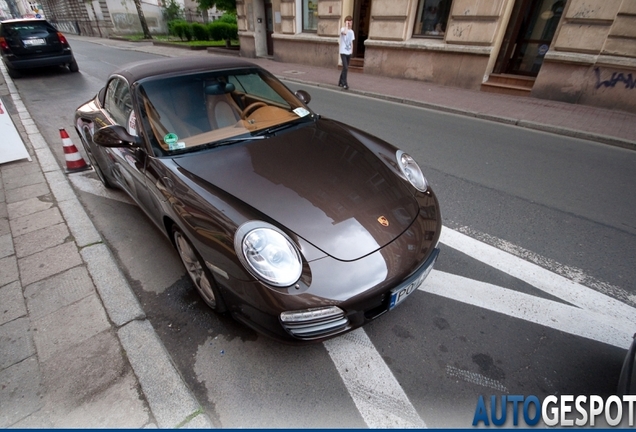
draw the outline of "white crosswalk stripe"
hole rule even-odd
[[[426,425],[410,402],[404,391],[366,334],[361,328],[340,337],[326,341],[324,344],[332,359],[355,404],[366,423],[371,428],[424,428]]]

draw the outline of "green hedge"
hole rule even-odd
[[[193,33],[191,24],[185,21],[180,20],[176,20],[168,23],[169,33],[174,36],[178,37],[182,40],[192,41]]]
[[[195,40],[204,41],[210,40],[210,36],[208,28],[204,25],[200,23],[196,22],[195,22],[191,24],[192,32],[193,36]]]
[[[238,40],[238,27],[236,23],[227,22],[233,18],[232,14],[228,17],[224,15],[226,18],[211,22],[206,25],[197,22],[192,23],[182,20],[175,20],[168,22],[168,31],[170,35],[189,41],[194,40],[204,41],[209,40],[217,41],[226,40]]]
[[[238,40],[238,28],[237,24],[232,24],[218,20],[207,24],[207,26],[209,33],[211,39],[215,41],[224,40]]]

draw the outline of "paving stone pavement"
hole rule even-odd
[[[0,95],[24,141],[32,160],[0,164],[0,428],[125,427],[213,427],[211,422],[181,378],[108,249],[79,202],[65,175],[26,109],[1,63]],[[636,149],[636,114],[538,99],[513,97],[439,86],[428,83],[351,73],[349,92],[445,111]],[[283,79],[337,89],[338,70],[277,62],[261,58],[251,60]],[[69,40],[82,40],[168,56],[215,55],[204,51],[193,51],[157,45],[68,35]]]
[[[19,95],[2,65],[4,81],[0,81],[0,98],[9,111],[32,160],[21,160],[0,165],[0,428],[72,428],[213,427],[211,422],[181,378],[109,251],[79,202],[66,177],[21,101]]]

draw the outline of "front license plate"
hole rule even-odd
[[[429,274],[433,267],[439,253],[439,249],[435,249],[432,254],[424,265],[423,264],[420,272],[413,276],[402,285],[392,290],[391,293],[390,301],[388,310],[391,310],[407,298],[412,293],[417,290]]]
[[[24,45],[27,46],[39,46],[44,45],[46,44],[45,39],[39,38],[35,39],[33,39],[23,40]]]

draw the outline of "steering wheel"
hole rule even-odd
[[[242,117],[245,118],[251,114],[251,113],[257,109],[262,107],[267,106],[267,104],[263,102],[256,102],[249,104],[242,112]]]

